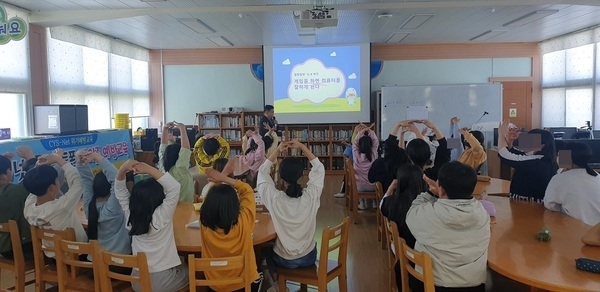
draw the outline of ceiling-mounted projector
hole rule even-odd
[[[302,28],[307,28],[312,27],[316,28],[329,27],[336,27],[338,23],[337,12],[334,8],[330,8],[323,6],[314,6],[313,9],[306,10],[301,12],[300,19],[300,24]]]

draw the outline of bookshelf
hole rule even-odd
[[[254,126],[258,124],[264,112],[247,111],[249,112],[231,113],[197,113],[196,115],[198,131],[202,135],[210,133],[219,134],[229,142],[230,146],[230,157],[234,157],[241,154],[242,144],[242,138],[247,129],[254,129]]]
[[[355,124],[299,124],[297,125],[279,125],[279,130],[281,130],[283,135],[281,141],[288,141],[296,139],[307,145],[310,150],[317,156],[324,165],[327,174],[343,174],[343,156],[344,148],[341,144],[342,141],[350,142]],[[230,113],[197,113],[197,125],[199,133],[203,135],[210,133],[215,133],[220,135],[226,139],[230,145],[230,157],[241,154],[242,142],[242,138],[247,130],[253,130],[263,116],[263,112],[259,112],[249,111],[250,112]],[[308,160],[297,149],[291,149],[280,155],[280,159],[290,156],[296,157],[302,157],[305,165],[305,169],[308,170],[309,166]]]
[[[282,140],[285,141],[296,139],[305,144],[319,159],[323,163],[328,174],[343,174],[343,156],[344,148],[341,144],[342,141],[350,142],[353,130],[355,125],[349,124],[305,124],[301,125],[280,125],[280,128],[283,132]],[[283,158],[288,156],[297,157],[304,157],[305,169],[308,170],[309,166],[308,160],[296,149],[291,149],[279,157]]]

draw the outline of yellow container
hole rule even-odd
[[[115,116],[115,128],[118,129],[129,129],[130,127],[130,121],[129,114],[127,113],[116,113]]]

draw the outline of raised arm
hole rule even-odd
[[[306,190],[307,189],[311,191],[307,192],[312,195],[316,195],[316,199],[320,197],[324,184],[325,170],[323,165],[315,155],[311,152],[307,146],[297,140],[293,140],[290,147],[301,149],[304,155],[307,157],[311,164],[311,169],[309,173],[309,179]]]
[[[167,145],[169,143],[168,134],[169,130],[174,126],[173,122],[169,122],[164,124],[161,137],[161,144]]]
[[[483,147],[480,143],[474,136],[474,135],[465,129],[462,129],[458,132],[461,134],[465,137],[465,139],[469,144],[471,149],[475,152],[484,152],[484,148]]]
[[[157,169],[143,162],[135,165],[133,168],[138,174],[148,174],[163,186],[165,197],[162,204],[155,209],[152,218],[152,226],[155,228],[160,230],[172,222],[174,213],[179,199],[180,185],[169,173],[163,173]]]
[[[230,150],[230,146],[228,142],[222,137],[221,136],[217,136],[216,138],[219,143],[220,147],[219,151],[217,153],[218,158],[226,158],[229,156]]]
[[[128,160],[121,165],[117,174],[116,180],[114,184],[115,195],[124,213],[125,219],[128,222],[130,211],[129,206],[129,202],[130,194],[127,188],[126,183],[126,174],[131,171],[133,171],[133,167],[137,165],[139,162],[132,160]]]
[[[440,140],[445,137],[444,136],[442,132],[439,129],[436,124],[429,120],[424,120],[423,123],[425,125],[433,130],[436,136],[436,140]]]
[[[254,193],[253,189],[246,183],[236,180],[225,175],[221,173],[216,170],[210,168],[206,170],[206,174],[213,182],[218,183],[225,183],[234,187],[239,195],[240,201],[240,208],[241,212],[240,216],[245,220],[246,220],[251,228],[254,228],[256,213],[256,205]]]
[[[92,188],[94,177],[92,170],[90,166],[85,159],[86,152],[82,150],[76,151],[76,168],[80,176],[81,180],[83,195],[83,209],[87,218],[88,214],[88,206],[92,199],[93,195],[93,190]]]
[[[187,130],[184,124],[182,123],[175,122],[176,125],[180,131],[181,135],[181,147],[183,148],[190,149],[189,136],[188,138]],[[189,161],[189,156],[188,159]]]

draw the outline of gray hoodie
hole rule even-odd
[[[479,201],[474,199],[464,200],[438,199],[427,193],[421,193],[413,202],[406,216],[406,223],[416,240],[415,250],[427,252],[431,256],[432,261],[435,285],[445,287],[471,287],[480,285],[486,281],[487,253],[490,237],[490,217]]]

